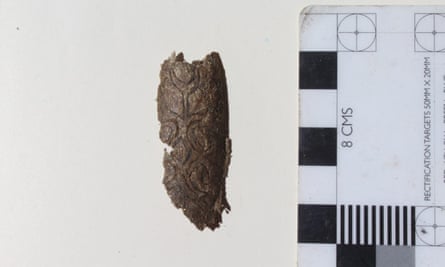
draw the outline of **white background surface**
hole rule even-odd
[[[296,188],[297,108],[297,30],[299,10],[311,1],[173,1],[38,0],[0,0],[0,266],[58,266],[129,266],[207,266],[295,266],[296,258]],[[233,156],[227,183],[228,198],[233,212],[224,215],[222,227],[214,232],[208,231],[200,232],[171,204],[162,184],[162,162],[163,147],[158,138],[159,124],[156,119],[156,94],[160,64],[173,50],[184,51],[187,60],[198,59],[213,50],[219,51],[225,65],[229,88],[231,136],[233,140]],[[318,4],[335,3],[319,0]]]
[[[295,262],[296,106],[296,30],[298,10],[294,4],[269,1],[244,3],[211,3],[207,1],[8,1],[0,0],[0,266],[77,266],[154,266],[290,266]],[[184,51],[187,60],[200,59],[213,49],[220,52],[227,72],[229,91],[233,156],[227,184],[228,198],[233,210],[230,214],[224,214],[222,229],[199,232],[181,212],[173,207],[162,185],[163,170],[162,165],[163,147],[158,138],[159,124],[156,117],[156,96],[161,62],[174,51]]]

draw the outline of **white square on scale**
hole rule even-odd
[[[337,14],[325,14],[319,13],[315,14],[311,14],[309,12],[301,14],[302,19],[300,31],[300,51],[337,51]]]
[[[336,127],[337,123],[337,90],[328,90],[324,89],[320,90],[309,89],[307,90],[300,90],[300,127]]]
[[[415,266],[420,267],[443,267],[444,263],[442,259],[443,257],[443,247],[420,246],[419,247],[418,245],[415,249]]]
[[[336,204],[336,166],[299,166],[299,188],[303,189],[305,190],[300,190],[298,195],[300,204]]]
[[[336,267],[336,244],[298,244],[298,258],[297,267]]]

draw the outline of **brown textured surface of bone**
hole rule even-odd
[[[218,227],[222,221],[222,212],[231,210],[226,197],[225,182],[231,155],[231,141],[229,137],[229,124],[228,99],[225,73],[219,53],[213,52],[200,61],[186,62],[182,53],[174,54],[162,64],[160,74],[160,82],[157,99],[158,105],[158,119],[161,123],[160,134],[161,141],[171,147],[171,152],[165,151],[163,163],[164,167],[164,174],[163,183],[174,205],[182,211],[198,229],[202,230],[207,227],[213,230]]]

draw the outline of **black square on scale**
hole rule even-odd
[[[337,245],[337,267],[376,267],[376,247],[367,245]]]
[[[337,52],[300,52],[299,77],[299,89],[337,89]]]
[[[336,236],[337,226],[336,222],[337,214],[337,210],[335,205],[316,205],[300,204],[298,208],[298,243],[311,243],[334,244],[336,243]]]
[[[301,127],[299,130],[299,165],[306,166],[336,166],[337,162],[337,128],[315,128]]]

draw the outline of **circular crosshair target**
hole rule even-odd
[[[417,215],[416,220],[416,236],[425,244],[431,246],[445,246],[445,207],[428,207],[423,210]]]
[[[376,40],[376,26],[372,19],[368,16],[364,14],[354,14],[356,13],[345,16],[339,23],[338,26],[338,40],[341,46],[348,51],[354,52],[358,52],[365,51],[372,47]]]
[[[425,51],[432,52],[441,52],[445,51],[445,16],[442,14],[426,14],[417,20],[415,27],[415,39],[416,43],[419,47]]]

